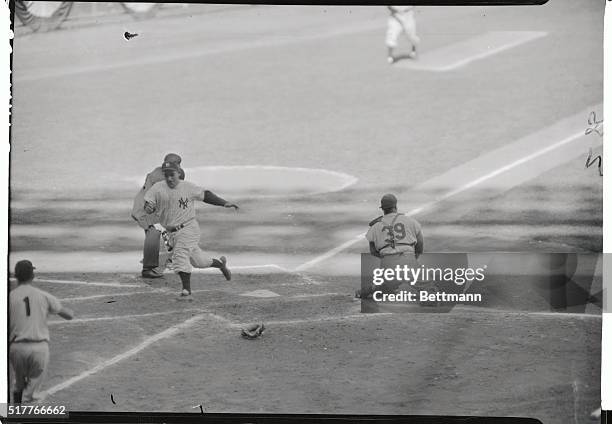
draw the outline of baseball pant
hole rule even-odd
[[[20,342],[10,344],[9,353],[9,358],[14,371],[15,379],[15,384],[14,391],[18,392],[22,392],[22,402],[32,402],[35,390],[36,392],[42,383],[49,361],[49,350],[47,342]]]
[[[406,265],[410,268],[417,268],[419,265],[415,257],[414,252],[408,251],[402,254],[398,254],[383,256],[381,259],[381,268],[390,269],[394,269],[399,265],[402,269]],[[398,281],[394,279],[386,280],[381,286],[381,290],[386,293],[391,293],[398,289],[399,287],[405,281]]]
[[[388,18],[388,23],[386,37],[386,45],[390,48],[396,48],[398,44],[398,39],[401,33],[405,33],[410,42],[413,46],[417,46],[420,42],[420,38],[416,35],[416,24],[413,11],[409,11],[403,14],[397,14]]]
[[[196,245],[191,247],[183,246],[175,246],[172,259],[173,265],[173,269],[176,273],[181,272],[192,273],[192,267],[201,268],[207,268],[211,266],[213,262],[211,257]]]

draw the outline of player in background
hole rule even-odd
[[[34,268],[31,262],[27,260],[17,262],[14,272],[19,285],[9,293],[9,359],[14,371],[15,379],[13,398],[13,403],[31,402],[35,400],[34,395],[42,383],[49,361],[49,334],[47,319],[49,314],[56,314],[67,320],[73,319],[73,312],[62,306],[57,298],[48,293],[33,286]]]
[[[381,258],[380,268],[394,268],[398,265],[403,266],[418,267],[417,259],[423,253],[424,243],[421,226],[415,219],[398,212],[397,207],[397,198],[392,194],[385,194],[382,198],[380,207],[384,214],[369,223],[369,227],[366,237],[369,243],[370,253],[374,256]],[[394,291],[400,285],[396,282],[391,283],[385,283],[385,290]],[[372,293],[362,293],[359,289],[356,293],[356,297],[366,297]]]
[[[144,194],[156,183],[164,180],[164,176],[161,167],[157,167],[146,176],[145,182],[141,189],[135,197],[131,216],[145,232],[145,238],[143,250],[143,259],[142,278],[159,278],[163,276],[163,269],[159,269],[160,237],[161,233],[153,226],[159,222],[159,218],[158,214],[147,214],[144,208]],[[180,167],[181,157],[174,153],[169,153],[164,157],[164,162],[171,162],[179,165],[180,173],[179,177],[183,180],[185,179],[184,171]]]
[[[173,248],[173,271],[179,274],[182,284],[182,290],[179,300],[192,300],[190,280],[192,267],[203,268],[213,267],[219,268],[227,280],[231,280],[231,274],[226,264],[226,258],[222,256],[218,259],[211,258],[199,248],[199,242],[201,234],[195,213],[195,201],[202,201],[209,204],[238,210],[238,206],[219,197],[210,191],[189,182],[180,180],[180,167],[174,162],[165,161],[162,166],[165,181],[156,183],[145,194],[144,198],[145,202],[144,209],[149,214],[158,213],[161,225],[167,230],[170,235]]]
[[[383,211],[384,215],[377,218],[370,223],[366,238],[369,242],[370,252],[375,256],[383,258],[389,256],[409,254],[417,259],[422,254],[424,244],[421,226],[415,219],[398,212],[397,207],[397,198],[392,194],[385,194],[382,198],[380,207]]]
[[[417,47],[420,42],[420,38],[416,35],[416,24],[414,16],[414,6],[386,6],[390,12],[388,20],[386,36],[386,44],[388,51],[388,62],[392,64],[399,59],[395,54],[395,50],[398,45],[398,38],[403,32],[407,37],[411,44],[411,52],[407,55],[412,59],[417,59]]]

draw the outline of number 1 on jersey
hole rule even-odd
[[[25,304],[26,308],[26,315],[29,316],[31,315],[31,313],[29,299],[28,297],[25,297],[23,300]]]

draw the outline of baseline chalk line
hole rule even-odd
[[[409,211],[406,215],[411,216],[418,214],[432,207],[441,202],[477,186],[488,180],[530,161],[579,138],[584,136],[584,130],[573,134],[553,144],[539,150],[500,168],[494,171],[488,173],[481,177],[475,179],[455,189],[450,191],[434,200]],[[295,268],[293,272],[298,272],[306,270],[334,256],[364,239],[365,232],[356,236],[336,247],[311,260],[304,263]]]
[[[206,317],[212,315],[205,313],[195,316],[181,323],[167,329],[150,337],[140,344],[129,350],[113,357],[76,376],[69,379],[46,390],[47,395],[52,395],[71,386],[76,383],[113,365],[134,355],[149,346],[159,341],[170,337],[202,320]]]

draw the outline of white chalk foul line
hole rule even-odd
[[[454,70],[462,67],[470,63],[496,54],[536,39],[546,36],[547,32],[533,31],[491,31],[479,35],[466,40],[451,44],[422,54],[418,60],[403,61],[396,63],[396,68],[427,71],[442,72]]]
[[[59,284],[85,285],[93,286],[114,287],[143,287],[146,285],[140,284],[130,284],[118,283],[96,282],[91,282],[75,280],[66,280],[44,279],[36,278],[36,281],[43,282]]]
[[[54,386],[47,390],[47,395],[51,395],[65,389],[82,380],[104,369],[132,356],[149,346],[159,341],[170,337],[202,320],[207,316],[211,316],[205,313],[203,314],[197,315],[177,325],[171,327],[147,339],[142,343],[127,351],[101,363],[90,369],[57,385]]]
[[[76,324],[83,323],[100,321],[117,320],[124,320],[138,318],[167,315],[183,313],[196,312],[202,312],[202,309],[186,309],[184,310],[176,310],[160,312],[140,314],[121,315],[96,317],[75,319],[71,320],[55,320],[47,322],[49,325],[68,324]]]
[[[270,268],[279,270],[285,272],[291,273],[292,272],[282,267],[275,264],[261,264],[259,265],[246,265],[230,266],[230,270],[234,271],[235,270],[265,269],[269,269]],[[217,273],[219,272],[216,268],[207,268],[194,268],[191,273]],[[170,269],[166,269],[163,274],[174,274],[175,272]]]
[[[87,296],[71,297],[64,298],[58,299],[62,302],[67,302],[89,300],[103,298],[108,297],[129,296],[141,294],[164,293],[160,290],[148,290],[150,291],[145,291],[129,292],[119,293],[103,294]]]
[[[450,191],[434,200],[410,211],[405,215],[412,216],[430,208],[443,201],[477,186],[486,181],[534,159],[573,141],[585,135],[583,131],[573,134],[553,144],[539,150],[487,174],[471,181],[455,189]],[[342,244],[309,261],[302,264],[295,268],[293,272],[299,272],[310,268],[319,263],[329,259],[346,249],[363,240],[365,233],[361,233]]]
[[[370,318],[387,317],[395,313],[386,312],[384,313],[364,313],[341,316],[335,316],[315,318],[305,319],[286,320],[264,321],[264,325],[268,326],[271,325],[291,325],[308,324],[321,322],[338,321],[345,321],[360,320]],[[235,323],[230,325],[231,328],[242,328],[250,323]]]
[[[445,67],[441,67],[438,71],[447,71],[459,68],[473,62],[515,47],[530,41],[546,36],[547,32],[529,32],[513,41],[495,48],[485,50],[478,54],[475,54],[457,62]]]
[[[472,313],[478,313],[496,315],[530,316],[538,316],[561,319],[575,318],[582,319],[591,319],[602,320],[602,314],[580,313],[556,312],[519,311],[513,310],[492,309],[485,307],[476,307],[459,305],[453,308],[449,315],[455,315],[463,312]]]
[[[290,296],[289,295],[288,299],[307,299],[320,297],[337,296],[346,296],[350,295],[346,293],[332,292],[328,292],[328,293],[306,294],[302,294]]]
[[[534,159],[584,136],[584,132],[581,131],[563,139],[560,141],[537,151],[500,168],[472,181],[458,188],[447,193],[433,201],[412,210],[407,215],[415,215],[431,207],[440,202],[472,188],[486,181]]]

